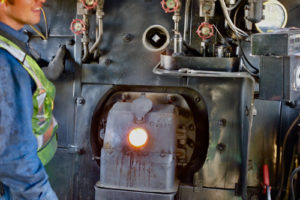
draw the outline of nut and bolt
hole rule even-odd
[[[165,157],[166,155],[166,154],[163,150],[160,154],[161,157]]]
[[[66,45],[68,45],[72,46],[76,43],[75,42],[72,38],[70,41],[69,39],[66,43]]]
[[[172,95],[168,95],[167,98],[168,103],[174,103],[176,100],[176,96]]]
[[[105,65],[108,66],[111,64],[112,64],[113,61],[110,59],[106,59],[105,61]]]
[[[134,39],[134,35],[130,34],[126,34],[123,39],[125,42],[130,42]]]
[[[198,96],[197,95],[194,99],[195,102],[197,103],[201,101],[201,98]]]
[[[194,145],[194,141],[190,140],[188,140],[187,143],[188,146],[192,148],[194,148],[195,144]]]
[[[76,99],[76,103],[82,105],[85,103],[85,99],[82,97],[77,97]]]
[[[188,128],[189,128],[190,131],[194,131],[195,130],[195,126],[192,124],[190,124]]]
[[[219,126],[221,126],[225,127],[227,123],[227,120],[225,119],[220,119],[218,122]]]
[[[225,144],[221,143],[220,142],[217,146],[217,150],[221,152],[223,152],[225,150],[226,146]]]
[[[130,95],[127,93],[123,93],[121,97],[122,101],[125,102],[129,99],[130,99]]]

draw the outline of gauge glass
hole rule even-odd
[[[275,30],[280,28],[284,28],[287,22],[287,12],[285,8],[279,1],[275,0],[271,0],[264,3],[264,9],[263,11],[264,19],[260,21],[261,22],[255,24],[258,31],[261,32],[271,32]]]

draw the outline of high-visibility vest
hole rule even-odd
[[[57,142],[56,131],[58,127],[55,119],[52,113],[54,105],[55,91],[55,86],[49,81],[48,81],[43,72],[37,63],[32,57],[28,55],[23,51],[17,45],[1,35],[0,36],[0,48],[4,49],[17,59],[24,68],[35,82],[37,87],[33,95],[33,108],[32,125],[33,133],[37,140],[38,146],[38,150],[37,154],[44,165],[46,165],[53,157],[56,151],[57,147]]]

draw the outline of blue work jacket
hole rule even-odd
[[[36,86],[30,76],[20,63],[10,54],[5,50],[0,48],[0,180],[4,185],[5,192],[4,196],[0,197],[0,200],[4,199],[41,200],[57,200],[57,196],[51,187],[45,169],[37,155],[37,142],[32,130],[32,118],[33,110],[32,95]],[[28,36],[24,34],[23,30],[17,31],[0,22],[0,30],[5,32],[16,39],[27,44],[28,40]]]

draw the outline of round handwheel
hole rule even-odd
[[[204,39],[203,40],[211,38],[214,34],[214,30],[213,25],[210,24],[206,22],[203,22],[198,28],[196,32],[200,38]]]
[[[98,0],[81,0],[82,3],[85,8],[89,10],[95,8],[97,6],[98,2]]]
[[[162,7],[165,12],[165,13],[169,13],[176,12],[178,10],[179,6],[179,0],[162,0],[161,3]]]
[[[86,32],[86,26],[84,22],[80,19],[73,19],[73,20],[70,27],[71,30],[74,34],[79,35],[83,33],[85,30]]]

